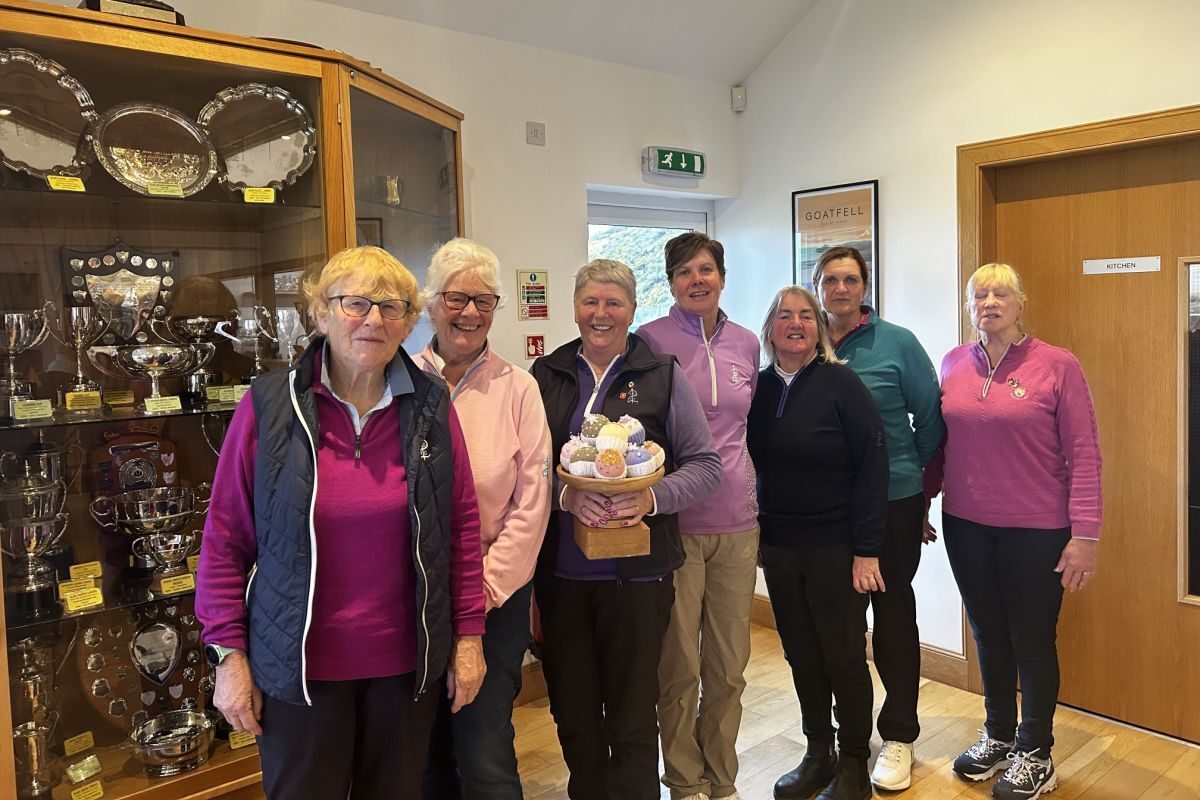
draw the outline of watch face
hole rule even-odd
[[[210,666],[215,667],[219,665],[222,659],[218,650],[213,644],[206,644],[204,648],[206,660]]]

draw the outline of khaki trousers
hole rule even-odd
[[[742,715],[741,698],[745,685],[744,672],[750,656],[750,612],[755,584],[759,534],[758,529],[726,534],[682,535],[686,562],[674,573],[675,600],[660,659],[659,673],[660,695],[658,709],[664,766],[663,782],[676,800],[701,791],[716,799],[734,793],[738,765],[735,743]]]

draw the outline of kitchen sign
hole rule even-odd
[[[1134,257],[1103,259],[1091,259],[1083,261],[1083,275],[1104,275],[1149,272],[1161,272],[1160,256]]]

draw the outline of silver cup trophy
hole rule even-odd
[[[18,800],[48,800],[54,785],[50,769],[52,757],[49,752],[49,740],[54,728],[54,723],[30,721],[17,726],[13,730],[16,773],[16,787]]]
[[[61,335],[52,327],[48,327],[52,336],[73,353],[76,364],[76,373],[73,379],[59,387],[57,400],[60,409],[68,413],[77,414],[95,413],[95,409],[83,409],[73,410],[68,408],[68,399],[71,394],[98,392],[102,395],[104,391],[100,385],[86,376],[83,370],[83,360],[85,352],[100,339],[109,328],[110,321],[101,316],[93,306],[72,306],[67,309],[62,321],[63,330]]]
[[[88,357],[96,368],[110,376],[132,380],[150,380],[151,392],[147,400],[160,399],[160,380],[184,376],[189,373],[201,358],[206,362],[211,356],[213,348],[212,344],[189,345],[167,344],[136,344],[93,347],[88,350]],[[144,402],[138,408],[150,414]]]
[[[46,339],[49,330],[48,319],[54,308],[52,301],[46,301],[41,309],[25,311],[13,311],[0,314],[0,356],[7,356],[6,372],[0,376],[0,417],[11,418],[15,402],[33,399],[31,383],[19,378],[16,367],[16,355],[38,346]]]
[[[157,593],[162,591],[162,580],[187,573],[185,561],[198,550],[200,539],[198,531],[189,533],[153,533],[134,539],[130,546],[134,555],[155,565],[150,591]]]
[[[195,369],[187,376],[187,387],[182,398],[185,405],[192,408],[202,408],[207,402],[206,389],[219,383],[219,374],[209,371],[205,368],[215,353],[215,344],[219,336],[226,335],[217,330],[218,326],[230,324],[236,317],[236,312],[222,315],[205,315],[169,316],[161,320],[153,319],[150,326],[165,340],[192,346],[196,351],[197,358]]]
[[[254,364],[251,374],[243,377],[242,382],[246,384],[267,371],[263,361],[263,348],[261,340],[265,339],[270,343],[277,345],[279,341],[275,333],[270,313],[266,306],[252,306],[252,317],[248,319],[237,318],[237,335],[229,332],[228,328],[232,326],[232,320],[225,321],[217,325],[213,332],[234,342],[237,351],[245,354],[253,352]]]
[[[54,547],[65,532],[70,515],[59,513],[49,518],[30,518],[11,520],[0,524],[0,550],[16,561],[5,585],[6,598],[11,613],[22,619],[37,619],[56,615],[60,610],[55,594],[56,574],[54,567],[42,558]]]

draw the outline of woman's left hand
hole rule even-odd
[[[1098,559],[1098,541],[1093,539],[1072,538],[1063,549],[1060,559],[1054,570],[1062,575],[1061,582],[1064,588],[1072,592],[1084,588],[1093,577],[1097,569]]]
[[[482,685],[487,669],[483,653],[481,636],[463,636],[456,637],[451,660],[451,664],[447,671],[447,685],[452,713],[456,713],[475,699]]]
[[[854,588],[858,592],[864,594],[877,591],[884,592],[886,588],[879,565],[879,559],[875,557],[866,557],[854,556],[852,571]]]
[[[653,507],[653,501],[649,488],[636,491],[618,494],[610,497],[611,508],[610,517],[621,519],[624,527],[636,525]]]

